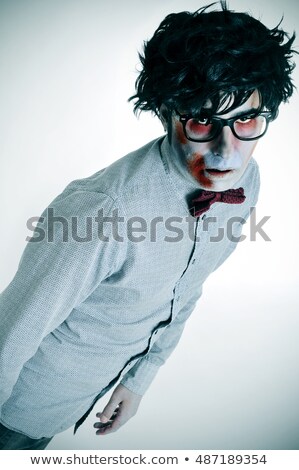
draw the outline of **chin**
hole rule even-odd
[[[200,178],[196,178],[199,184],[201,189],[219,192],[224,191],[230,189],[237,183],[241,176],[234,175],[234,178],[208,178],[210,179],[204,178],[206,179]]]

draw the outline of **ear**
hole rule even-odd
[[[165,131],[166,132],[168,131],[169,123],[169,111],[166,105],[164,104],[162,104],[159,111],[159,116],[162,124]]]

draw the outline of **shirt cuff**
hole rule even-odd
[[[139,360],[123,377],[120,382],[123,385],[131,391],[139,395],[143,395],[147,390],[155,377],[159,369],[159,366],[149,361],[147,357],[139,359]]]

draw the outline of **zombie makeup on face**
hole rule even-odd
[[[176,132],[176,136],[179,142],[183,145],[187,144],[187,142],[188,142],[183,130],[183,128],[180,122],[176,122],[175,127]]]
[[[233,132],[229,124],[225,124],[222,128],[220,133],[214,139],[202,142],[198,142],[194,140],[187,139],[184,129],[183,124],[180,120],[178,113],[166,114],[162,104],[161,111],[162,120],[165,129],[166,118],[168,118],[167,124],[168,138],[172,159],[182,176],[186,176],[187,180],[197,183],[199,188],[216,191],[224,191],[232,187],[240,180],[248,165],[258,140],[240,140]],[[220,118],[227,121],[239,116],[251,118],[251,114],[256,110],[258,112],[261,107],[260,96],[256,89],[245,102],[238,106],[225,112],[228,103],[223,103],[223,109],[218,109]],[[205,103],[205,108],[209,109],[209,103]],[[188,111],[180,110],[182,114]]]
[[[191,174],[201,185],[205,187],[210,188],[212,187],[213,183],[204,173],[205,173],[205,165],[203,156],[198,153],[194,153],[191,160],[187,162],[188,169]]]

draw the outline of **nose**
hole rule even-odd
[[[227,159],[232,156],[231,155],[234,148],[235,140],[235,138],[231,130],[228,126],[224,126],[220,134],[213,142],[212,152],[220,156],[225,159]]]

